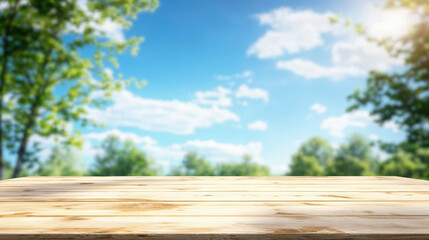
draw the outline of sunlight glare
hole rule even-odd
[[[369,29],[370,35],[379,39],[390,37],[394,39],[397,39],[403,36],[409,32],[414,24],[417,22],[417,17],[412,14],[409,10],[403,9],[391,9],[387,10],[382,10],[378,18],[374,23]]]

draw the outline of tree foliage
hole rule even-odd
[[[385,48],[392,57],[404,59],[405,68],[392,72],[371,71],[367,80],[366,88],[362,90],[358,89],[348,97],[354,103],[347,109],[351,111],[360,108],[371,108],[371,114],[377,116],[379,124],[384,124],[389,121],[393,121],[400,125],[402,130],[406,131],[407,139],[399,145],[395,144],[383,143],[381,147],[395,155],[382,166],[382,172],[388,174],[396,173],[402,175],[418,177],[408,171],[413,168],[418,169],[423,163],[429,170],[429,159],[427,155],[418,154],[418,152],[429,148],[429,59],[427,54],[429,50],[429,1],[423,0],[388,0],[385,6],[386,9],[404,8],[411,12],[418,20],[408,33],[398,38],[396,37],[374,38],[363,29],[362,33],[370,40]],[[405,169],[392,169],[395,167],[405,167]],[[429,175],[427,170],[421,177]],[[407,152],[415,156],[408,155],[401,151]]]
[[[160,173],[160,169],[155,164],[155,160],[142,151],[130,140],[123,142],[116,136],[113,135],[106,138],[101,145],[102,153],[96,156],[95,162],[90,171],[90,174],[96,176],[154,176]]]
[[[127,28],[131,26],[131,21],[140,11],[153,11],[157,5],[157,0],[130,0],[126,1],[110,0],[99,1],[95,0],[8,0],[0,12],[0,31],[2,32],[0,42],[0,136],[0,178],[2,177],[3,149],[4,144],[11,153],[16,155],[16,163],[14,168],[13,177],[19,176],[22,167],[28,157],[29,141],[32,135],[38,135],[42,137],[56,136],[67,144],[79,145],[78,132],[70,133],[70,123],[85,125],[92,122],[86,114],[86,106],[100,107],[114,90],[121,88],[123,84],[117,81],[103,71],[106,62],[117,67],[116,54],[121,53],[128,49],[135,53],[142,38],[131,38],[127,40],[108,40],[105,31],[97,27],[107,22]],[[84,57],[79,51],[92,46],[96,50],[93,57]],[[104,98],[91,98],[91,93],[98,90]],[[91,76],[98,76],[101,80],[97,81]]]
[[[216,175],[219,176],[266,176],[270,175],[270,170],[267,166],[261,165],[253,161],[251,155],[244,155],[242,161],[238,163],[233,163],[235,162],[230,163],[226,162],[218,164],[215,169]]]
[[[379,169],[379,174],[389,176],[399,176],[417,178],[429,178],[429,173],[427,170],[427,165],[426,165],[420,161],[420,157],[415,155],[404,151],[400,149],[390,158],[384,162],[380,164]]]
[[[270,174],[270,171],[268,167],[255,163],[252,159],[250,155],[244,155],[242,162],[224,162],[217,164],[214,166],[202,156],[198,156],[198,152],[188,152],[185,156],[182,162],[181,166],[177,166],[172,168],[170,175],[179,176],[266,176]]]
[[[290,170],[288,174],[290,176],[322,176],[326,173],[324,173],[324,169],[320,164],[318,159],[314,156],[312,156],[306,155],[302,153],[298,153],[292,156],[292,161],[290,165]]]
[[[378,165],[378,159],[374,156],[371,144],[364,138],[357,134],[353,135],[347,139],[346,143],[342,144],[338,150],[334,151],[327,140],[319,138],[313,138],[301,145],[297,152],[292,156],[292,160],[288,174],[292,176],[321,176],[325,175],[332,176],[351,176],[374,175]]]
[[[348,97],[355,102],[350,106],[349,110],[353,110],[360,107],[370,106],[372,115],[379,116],[378,122],[382,124],[388,121],[394,121],[401,125],[403,129],[407,132],[407,142],[424,147],[429,146],[429,130],[428,126],[429,114],[429,84],[427,79],[429,78],[429,60],[426,55],[429,50],[429,2],[424,0],[389,0],[385,6],[387,9],[398,8],[407,8],[413,15],[418,16],[419,20],[407,34],[399,38],[388,37],[381,39],[374,38],[369,35],[365,35],[372,41],[374,41],[384,48],[394,57],[400,57],[405,59],[406,69],[401,72],[386,73],[375,71],[370,72],[366,89],[362,91],[358,90]]]
[[[326,175],[331,176],[359,176],[372,175],[374,174],[370,171],[370,167],[369,164],[354,156],[350,155],[344,155],[337,158],[328,166],[326,171]]]
[[[348,138],[346,143],[340,146],[336,154],[333,164],[330,169],[334,172],[330,172],[331,175],[372,175],[376,171],[378,164],[378,159],[374,155],[371,146],[370,142],[357,133]],[[347,169],[351,169],[348,173]],[[338,173],[335,173],[337,169]]]
[[[318,137],[314,137],[309,140],[301,145],[296,153],[292,157],[292,161],[290,167],[290,171],[287,175],[296,176],[319,176],[324,175],[324,171],[328,163],[332,160],[333,156],[333,149],[327,140]]]
[[[192,151],[187,153],[182,161],[182,165],[178,167],[173,168],[171,174],[171,175],[180,176],[213,176],[214,174],[214,170],[212,166],[204,157],[200,156],[199,157],[197,152]]]

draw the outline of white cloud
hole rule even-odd
[[[247,78],[253,76],[253,72],[249,70],[246,70],[241,73],[239,73],[235,74],[235,78]]]
[[[321,129],[326,131],[333,136],[338,137],[342,137],[345,129],[349,127],[355,127],[362,128],[366,127],[370,124],[378,120],[378,116],[372,116],[368,111],[358,110],[352,112],[346,113],[338,117],[331,117],[327,118],[323,121],[321,125]],[[399,127],[396,123],[392,122],[387,122],[381,126],[384,128],[390,129],[394,132],[399,132]]]
[[[185,154],[189,151],[195,151],[210,161],[218,162],[227,161],[237,161],[241,160],[244,154],[250,154],[255,161],[262,162],[261,152],[262,152],[262,142],[250,142],[246,144],[240,144],[224,143],[213,140],[191,140],[181,144],[175,144],[166,147],[156,146],[143,147],[146,151],[157,158],[162,159],[165,161],[169,161],[178,162],[182,160]]]
[[[310,110],[311,110],[319,114],[321,114],[325,112],[326,112],[327,108],[327,107],[321,104],[317,103],[313,104],[310,108]]]
[[[134,141],[139,146],[150,155],[155,157],[157,160],[165,165],[174,164],[178,164],[183,158],[188,151],[196,151],[201,155],[205,157],[210,161],[237,161],[241,160],[244,154],[248,154],[252,155],[254,160],[262,162],[261,152],[262,152],[262,142],[251,142],[244,144],[221,143],[214,140],[191,140],[181,144],[174,144],[167,146],[160,146],[157,141],[148,136],[140,136],[134,133],[125,132],[115,129],[99,133],[89,133],[84,135],[85,139],[99,143],[108,136],[112,134],[119,136],[121,140],[130,139]],[[87,152],[86,157],[92,157],[88,161],[94,159],[95,155],[101,151],[101,149],[95,149],[95,152]],[[88,146],[92,146],[91,145],[88,141]]]
[[[267,129],[268,127],[267,123],[266,123],[263,121],[259,120],[248,124],[248,129],[253,130],[260,130],[262,131]]]
[[[365,72],[353,66],[339,66],[327,67],[321,66],[311,61],[304,60],[300,58],[288,61],[278,61],[276,65],[277,69],[288,70],[292,72],[297,75],[303,76],[303,77],[311,79],[318,78],[330,78],[334,80],[340,80],[348,76],[359,76],[364,74]]]
[[[88,23],[88,27],[95,29],[95,34],[100,37],[104,37],[109,39],[113,41],[121,42],[125,42],[124,27],[120,23],[116,22],[109,18],[106,18],[104,21],[100,22],[101,16],[99,12],[92,12],[88,7],[88,0],[78,0],[77,3],[80,8],[89,16],[91,16],[93,20]],[[85,29],[85,25],[73,26],[69,24],[67,31],[82,34]]]
[[[357,68],[361,70],[361,75],[371,70],[386,71],[390,69],[392,65],[399,65],[403,63],[403,60],[399,58],[391,58],[385,49],[373,43],[368,42],[361,37],[356,37],[355,39],[346,41],[341,41],[334,44],[332,50],[332,60],[335,65],[344,67],[348,66],[348,67],[352,66]]]
[[[121,131],[117,129],[114,129],[106,131],[99,133],[94,133],[96,132],[85,134],[85,139],[88,139],[101,141],[107,138],[108,136],[113,135],[117,136],[122,141],[130,140],[137,144],[150,144],[152,145],[157,143],[155,140],[150,137],[146,136],[140,136],[134,133],[128,133]]]
[[[363,76],[371,70],[386,71],[390,70],[393,66],[397,66],[403,64],[403,58],[391,58],[385,49],[360,37],[356,36],[350,39],[341,41],[334,43],[331,51],[333,65],[330,67],[325,67],[311,61],[300,59],[299,58],[287,61],[278,61],[276,65],[278,69],[287,70],[292,72],[297,75],[310,79],[319,78],[330,78],[334,80],[341,80],[347,77],[352,77]]]
[[[368,111],[363,111],[357,110],[359,111],[355,111],[348,113],[344,114],[338,117],[330,117],[324,120],[321,125],[321,130],[327,130],[329,134],[338,137],[343,137],[343,131],[348,127],[357,127],[361,128],[365,127],[371,123],[374,119],[374,117],[370,115]]]
[[[82,149],[76,151],[78,154],[85,164],[85,165],[89,167],[91,162],[94,160],[97,155],[102,155],[104,151],[99,146],[95,146],[89,141],[85,141],[83,144]]]
[[[110,135],[114,135],[118,137],[122,141],[130,140],[139,146],[142,150],[146,152],[150,155],[156,158],[158,163],[164,166],[168,165],[170,160],[180,160],[186,153],[179,144],[172,144],[171,146],[163,147],[158,145],[158,142],[149,136],[141,136],[137,134],[129,132],[124,132],[120,130],[116,129],[113,129],[98,133],[90,133],[83,135],[86,141],[81,152],[81,156],[85,161],[88,164],[94,160],[95,156],[103,153],[103,149],[96,147],[98,145]]]
[[[261,142],[251,142],[245,145],[243,144],[238,144],[222,143],[212,140],[204,140],[206,141],[198,140],[194,140],[192,141],[188,141],[183,145],[185,149],[190,150],[196,150],[203,155],[210,159],[214,161],[221,161],[240,160],[244,154],[248,154],[252,155],[254,160],[258,162],[262,162],[262,159],[260,155],[263,148]]]
[[[270,169],[271,174],[275,176],[284,176],[285,173],[289,172],[290,169],[288,164],[284,163],[280,164],[269,164],[268,166]]]
[[[236,73],[232,75],[215,75],[215,78],[219,80],[227,80],[243,78],[248,78],[252,76],[253,76],[253,72],[250,70],[246,70],[240,73]]]
[[[204,91],[199,91],[195,93],[196,101],[196,103],[204,105],[210,105],[215,106],[228,107],[232,105],[232,101],[230,97],[227,97],[231,94],[231,90],[225,88],[221,86],[220,86],[215,89],[215,90],[211,91],[207,91],[203,92]]]
[[[394,122],[392,121],[389,121],[385,122],[382,126],[385,128],[390,129],[395,133],[399,132],[400,128],[400,126]]]
[[[0,2],[0,11],[2,11],[8,8],[9,7],[9,3],[7,2]]]
[[[375,134],[370,134],[369,137],[369,139],[373,141],[377,141],[379,138],[379,136]]]
[[[265,101],[266,102],[268,102],[269,95],[268,92],[262,89],[256,88],[250,89],[247,85],[243,84],[241,85],[240,85],[238,89],[235,93],[236,98],[244,98],[257,99],[261,99]]]
[[[173,144],[169,146],[160,146],[156,144],[154,145],[144,145],[142,149],[147,152],[151,155],[155,157],[157,160],[170,163],[175,162],[182,160],[186,153],[186,149],[184,149],[182,144]]]
[[[124,29],[123,29],[122,25],[109,19],[107,19],[102,23],[93,23],[89,25],[94,28],[97,32],[99,36],[102,36],[110,39],[111,40],[119,42],[124,42],[125,40],[125,36],[123,32]]]
[[[277,68],[290,71],[306,78],[330,78],[334,80],[339,80],[349,77],[363,76],[371,70],[388,71],[394,66],[403,64],[404,60],[400,58],[391,58],[385,49],[373,43],[369,42],[363,37],[356,34],[352,28],[345,27],[341,24],[331,25],[328,18],[332,13],[318,13],[311,11],[296,11],[289,8],[279,8],[267,13],[257,15],[259,22],[271,28],[248,49],[247,53],[256,55],[260,58],[269,58],[281,56],[287,53],[294,53],[324,46],[323,34],[331,34],[334,38],[331,50],[332,60],[332,65],[328,66],[304,59],[295,59],[277,62]],[[379,38],[390,36],[396,38],[404,35],[417,21],[417,17],[405,9],[387,10],[371,6],[366,9],[364,21],[365,25],[369,26],[369,34]]]
[[[286,53],[296,53],[304,50],[308,50],[323,45],[322,33],[335,32],[338,27],[330,24],[328,17],[334,15],[330,13],[317,13],[310,10],[300,11],[296,11],[286,7],[282,7],[269,12],[256,15],[261,25],[268,25],[269,28],[264,35],[260,38],[248,49],[247,54],[250,55],[255,55],[259,58],[271,58],[280,56]]]
[[[195,103],[191,102],[184,102],[176,100],[158,100],[139,97],[126,90],[119,91],[121,92],[114,93],[112,98],[113,104],[103,109],[87,108],[88,117],[102,122],[112,127],[117,127],[121,126],[134,127],[144,130],[153,131],[171,132],[177,134],[190,134],[194,132],[196,128],[203,128],[212,126],[213,124],[222,123],[229,121],[239,121],[239,117],[234,113],[226,109],[221,109],[216,106],[206,107],[202,107]]]

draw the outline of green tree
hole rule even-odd
[[[402,130],[406,132],[407,136],[406,140],[399,145],[386,143],[382,144],[382,148],[393,154],[401,149],[416,156],[403,158],[404,153],[397,153],[403,157],[394,158],[384,166],[390,169],[388,172],[402,172],[401,169],[392,170],[393,166],[402,167],[405,163],[409,164],[412,161],[416,161],[413,165],[417,166],[421,163],[425,164],[427,169],[429,169],[429,159],[427,155],[421,156],[416,153],[422,149],[429,148],[429,61],[427,53],[429,50],[429,1],[425,0],[387,0],[385,7],[387,9],[404,8],[409,10],[419,21],[403,36],[398,38],[388,37],[381,39],[374,38],[367,33],[364,28],[360,28],[362,33],[370,40],[375,42],[386,49],[392,57],[399,57],[405,59],[405,68],[401,68],[394,72],[387,72],[371,71],[367,80],[366,88],[363,90],[358,89],[348,97],[354,102],[348,109],[350,111],[360,108],[371,108],[371,114],[377,116],[379,124],[385,124],[391,121],[395,122],[400,125]],[[428,170],[426,170],[426,175],[429,175]]]
[[[298,153],[292,156],[292,162],[290,165],[290,170],[287,174],[287,175],[292,176],[323,176],[324,174],[324,168],[320,165],[319,160],[314,156],[305,155],[304,153]]]
[[[90,175],[101,176],[155,176],[160,172],[158,168],[155,164],[155,160],[142,151],[130,140],[123,142],[116,136],[108,136],[102,143],[101,146],[103,153],[96,156],[95,162],[90,171]]]
[[[326,175],[341,176],[354,176],[369,175],[373,175],[377,167],[378,161],[373,155],[370,143],[364,138],[357,134],[355,134],[348,138],[346,144],[342,144],[336,154],[334,159],[328,165],[326,171]]]
[[[40,163],[39,168],[36,170],[35,175],[44,176],[80,176],[84,175],[84,167],[82,162],[80,162],[80,158],[75,153],[76,151],[70,147],[66,146],[65,147],[61,146],[57,146],[52,149],[52,151],[50,155],[46,162]]]
[[[199,157],[197,152],[188,152],[184,157],[182,161],[182,165],[178,167],[174,167],[172,170],[170,175],[179,176],[215,176],[213,167],[204,157],[200,156]]]
[[[243,156],[243,161],[238,163],[221,163],[216,166],[215,171],[215,172],[217,176],[269,176],[270,174],[270,170],[267,166],[261,165],[253,161],[251,155],[247,154]]]
[[[326,170],[326,175],[331,176],[360,176],[373,175],[373,174],[370,169],[370,166],[365,162],[356,157],[348,155],[343,155],[345,156],[338,157],[329,165],[328,166]]]
[[[411,154],[402,150],[398,150],[392,157],[385,161],[380,164],[379,169],[379,174],[387,176],[397,176],[419,178],[429,178],[426,168],[428,167],[421,162],[419,158],[415,154]]]
[[[333,149],[327,140],[318,137],[314,137],[309,140],[301,145],[296,153],[292,157],[292,161],[290,165],[290,172],[286,175],[297,176],[320,176],[324,174],[324,170],[333,157]]]
[[[130,48],[132,53],[136,53],[138,44],[143,38],[132,38],[122,41],[106,41],[106,33],[96,27],[108,21],[126,28],[131,26],[130,20],[136,17],[139,12],[155,10],[158,0],[130,0],[126,1],[110,0],[88,0],[84,1],[72,0],[7,0],[0,12],[0,29],[1,33],[0,46],[0,177],[3,178],[3,149],[5,145],[11,153],[16,155],[16,161],[12,177],[19,176],[28,154],[29,140],[34,135],[45,137],[54,135],[64,139],[63,143],[79,145],[78,132],[71,133],[67,130],[70,123],[85,125],[91,122],[85,109],[90,106],[100,107],[114,90],[120,89],[124,85],[103,71],[105,62],[117,66],[116,54],[121,53]],[[84,57],[79,54],[80,49],[94,47],[94,57]],[[100,91],[103,98],[91,98],[93,91]],[[94,81],[92,74],[100,77],[101,81]]]

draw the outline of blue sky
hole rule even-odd
[[[393,123],[378,127],[373,121],[376,117],[370,116],[365,109],[350,114],[344,111],[350,103],[345,98],[357,88],[364,88],[368,70],[373,69],[389,71],[402,65],[397,59],[390,59],[384,51],[358,37],[352,30],[341,25],[330,25],[327,18],[336,14],[351,17],[354,21],[369,24],[374,34],[389,34],[393,20],[402,17],[401,13],[385,13],[375,7],[383,1],[341,0],[310,1],[206,0],[163,0],[155,13],[142,13],[129,30],[114,26],[105,29],[111,38],[121,39],[133,36],[145,36],[145,41],[141,46],[138,56],[123,55],[119,57],[120,68],[105,71],[148,81],[148,85],[139,89],[130,87],[114,96],[112,104],[101,110],[90,110],[91,116],[105,123],[107,127],[103,129],[84,129],[85,143],[82,157],[90,164],[101,140],[112,132],[125,139],[131,138],[168,170],[169,166],[179,163],[185,151],[196,150],[213,162],[239,160],[244,153],[253,154],[255,160],[270,166],[274,174],[281,174],[286,171],[291,156],[302,142],[314,136],[324,137],[336,146],[351,134],[357,132],[371,139],[381,139],[387,141],[399,141],[404,138],[403,132]]]

